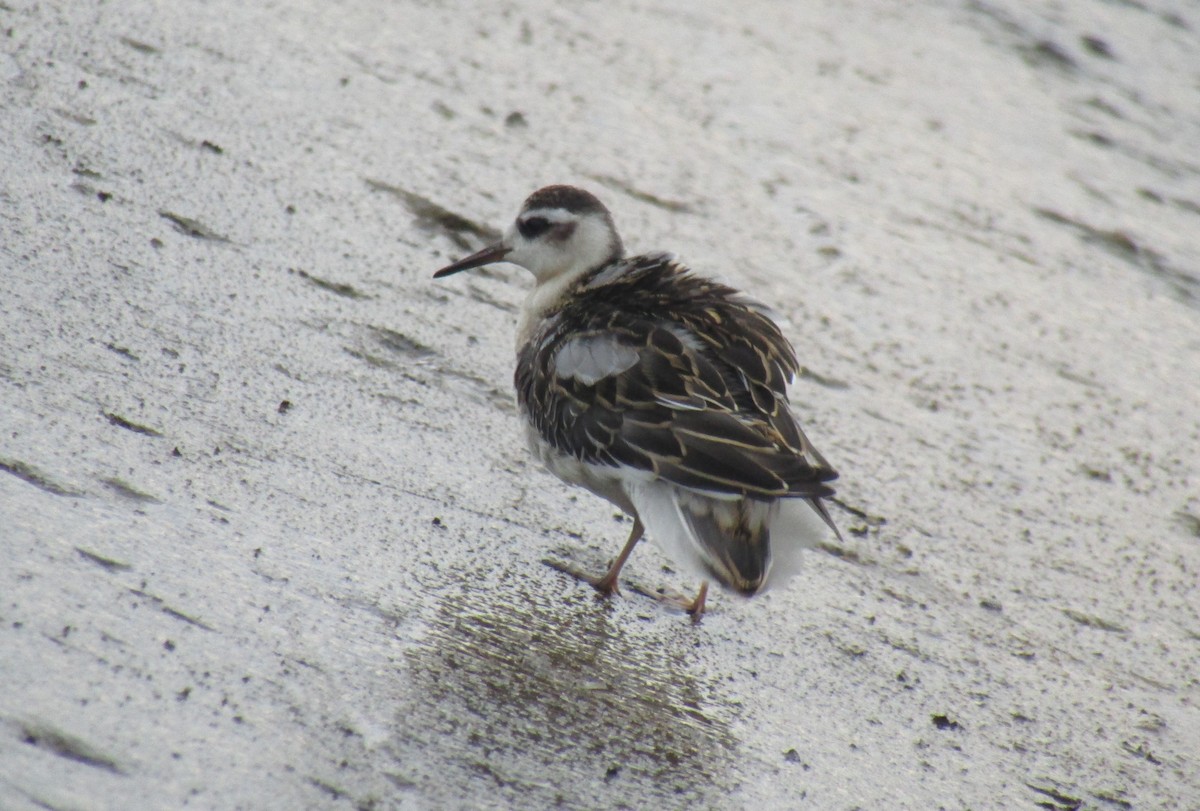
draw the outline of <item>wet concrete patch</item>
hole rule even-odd
[[[825,388],[836,390],[842,390],[847,389],[851,386],[845,381],[825,375],[823,375],[805,366],[802,366],[797,376],[800,380],[810,381]]]
[[[15,726],[21,742],[27,745],[42,749],[68,760],[115,774],[124,773],[116,759],[80,738],[57,729],[47,724],[34,722],[16,722]]]
[[[159,216],[171,223],[177,231],[186,236],[202,240],[225,244],[232,242],[229,238],[220,234],[198,220],[165,210],[159,210]]]
[[[1069,608],[1062,608],[1063,614],[1073,621],[1083,626],[1103,631],[1122,634],[1128,633],[1128,629],[1114,622],[1073,609]]]
[[[44,491],[59,496],[76,497],[83,496],[82,492],[69,487],[58,482],[48,475],[37,468],[19,460],[0,458],[0,471],[6,472]]]
[[[111,342],[105,343],[105,348],[127,360],[135,362],[140,362],[140,358],[130,350],[125,347],[117,345]]]
[[[421,645],[409,656],[415,701],[400,708],[397,715],[410,732],[399,748],[431,771],[410,775],[431,800],[468,796],[489,798],[488,806],[593,808],[710,806],[727,793],[738,746],[728,726],[709,708],[715,691],[688,656],[696,641],[691,627],[681,621],[672,636],[650,637],[614,617],[588,595],[551,607],[536,597],[517,606],[488,604],[481,595],[465,591],[443,600]]]
[[[394,330],[382,327],[369,326],[367,330],[376,343],[382,348],[402,358],[413,360],[425,359],[436,355],[435,350],[404,334]]]
[[[1138,241],[1128,233],[1120,230],[1098,228],[1083,221],[1046,208],[1036,208],[1034,213],[1048,221],[1071,228],[1086,242],[1097,245],[1118,258],[1147,273],[1157,281],[1164,284],[1179,300],[1194,307],[1200,307],[1200,278],[1172,266],[1162,254]]]
[[[474,243],[465,237],[469,236],[485,242],[493,242],[499,238],[500,232],[492,226],[484,225],[448,209],[421,195],[396,185],[367,177],[365,181],[372,190],[384,192],[393,196],[400,200],[414,217],[416,226],[426,232],[442,235],[449,239],[460,249],[469,250]]]
[[[115,413],[106,411],[101,414],[107,419],[109,423],[117,427],[136,433],[153,437],[161,437],[162,433],[157,430],[135,422]]]
[[[694,207],[686,202],[669,199],[637,188],[631,184],[611,176],[599,174],[588,175],[593,180],[615,190],[627,195],[633,199],[673,213],[691,213]]]
[[[157,497],[145,492],[117,477],[103,477],[99,480],[110,490],[122,498],[134,502],[146,504],[161,504],[162,500]]]
[[[294,273],[302,279],[315,287],[345,298],[356,300],[368,299],[370,296],[358,290],[351,284],[331,281],[320,277],[301,269],[289,269],[289,273]]]
[[[143,600],[166,615],[189,625],[211,632],[216,631],[213,627],[203,621],[169,605],[159,596],[149,593],[142,589],[129,588],[128,592],[134,596]]]
[[[121,43],[140,53],[147,55],[158,55],[162,52],[159,48],[139,40],[126,36],[122,36],[118,38]]]
[[[130,564],[107,557],[81,547],[75,547],[76,551],[85,559],[99,566],[109,572],[129,571],[133,568]]]

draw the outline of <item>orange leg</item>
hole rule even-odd
[[[607,597],[619,592],[618,581],[619,573],[636,545],[643,535],[644,528],[639,518],[635,516],[634,524],[629,537],[624,547],[605,575],[599,578],[589,581],[601,596]]]
[[[699,624],[705,609],[706,598],[708,589],[708,581],[703,581],[697,594],[690,607],[686,609],[691,616],[691,620],[693,624]]]

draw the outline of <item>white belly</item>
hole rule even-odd
[[[544,440],[532,425],[526,422],[526,437],[531,453],[544,467],[564,482],[583,487],[613,504],[629,515],[635,516],[635,510],[626,490],[627,485],[647,480],[652,474],[627,468],[588,463],[560,452]]]

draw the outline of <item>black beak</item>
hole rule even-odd
[[[440,269],[433,274],[434,278],[441,278],[459,272],[502,260],[512,249],[506,246],[500,241],[473,254]]]

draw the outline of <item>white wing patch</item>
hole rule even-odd
[[[638,362],[639,354],[636,348],[622,343],[617,336],[609,334],[596,334],[572,338],[562,345],[552,359],[552,370],[559,378],[574,378],[585,385],[593,385],[601,379],[624,372]]]

